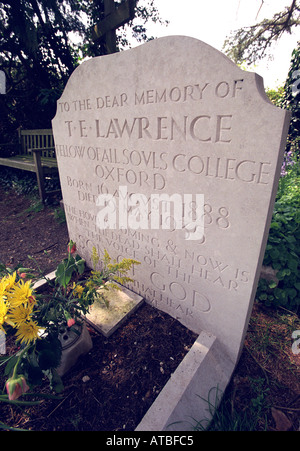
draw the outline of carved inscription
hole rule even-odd
[[[201,288],[195,289],[194,287],[213,287],[217,287],[221,293],[225,290],[233,293],[243,294],[243,289],[250,281],[251,275],[247,269],[232,266],[228,261],[222,261],[205,253],[205,245],[200,251],[185,250],[181,251],[171,238],[164,241],[144,231],[126,229],[122,230],[105,230],[99,231],[95,225],[96,216],[88,211],[74,206],[65,205],[66,214],[69,222],[80,226],[80,232],[73,237],[86,256],[90,255],[94,245],[101,256],[106,248],[114,251],[117,259],[121,259],[126,256],[138,260],[149,269],[149,278],[148,283],[142,282],[137,278],[129,287],[146,298],[148,302],[158,307],[165,304],[175,312],[177,318],[187,315],[191,318],[195,310],[204,314],[210,312],[212,307],[210,299],[201,292]],[[205,244],[205,239],[200,244]]]
[[[265,94],[261,77],[253,72],[243,71],[218,51],[196,39],[180,36],[172,36],[159,39],[128,51],[85,61],[73,72],[57,105],[57,112],[52,124],[64,204],[70,238],[76,242],[79,253],[91,267],[93,246],[101,256],[106,249],[113,259],[132,258],[139,261],[130,275],[134,281],[127,286],[145,298],[147,302],[169,314],[198,334],[205,331],[216,336],[216,349],[228,361],[236,362],[242,347],[259,277],[284,151],[284,145],[289,126],[287,112],[272,105]]]
[[[65,169],[70,163],[70,170],[64,170],[61,176],[66,190],[72,193],[73,203],[64,203],[69,227],[84,257],[88,260],[94,245],[102,255],[105,248],[117,258],[129,257],[139,260],[144,268],[142,277],[138,272],[133,274],[135,281],[128,287],[145,297],[147,301],[170,312],[177,318],[193,318],[195,314],[207,315],[214,310],[214,303],[209,294],[212,290],[222,298],[222,293],[242,296],[254,278],[249,268],[231,262],[230,258],[218,257],[212,251],[214,244],[211,237],[217,232],[220,240],[226,240],[235,221],[230,202],[217,200],[206,191],[211,181],[219,181],[238,190],[243,186],[263,187],[269,184],[273,164],[262,155],[258,159],[241,151],[241,143],[236,140],[239,122],[232,109],[232,102],[241,101],[244,95],[245,81],[241,78],[214,82],[206,81],[162,88],[150,87],[133,91],[99,92],[87,98],[79,98],[58,101],[58,106],[65,139],[56,142],[56,155]],[[172,193],[171,182],[176,177],[182,186],[187,178],[192,178],[195,185],[194,192],[204,193],[204,237],[193,246],[178,241],[175,229],[171,227],[172,215],[168,218],[169,229],[168,234],[155,234],[151,229],[151,212],[146,215],[142,230],[121,229],[116,215],[115,228],[100,230],[97,226],[97,200],[99,195],[109,193],[118,198],[120,185],[128,187],[129,198],[140,190],[148,196],[152,193]],[[161,114],[151,114],[152,104],[161,107]],[[212,98],[217,106],[213,111],[207,107]],[[136,212],[131,205],[127,212]]]

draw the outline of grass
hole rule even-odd
[[[295,339],[292,335],[294,331],[300,330],[300,319],[296,314],[282,308],[274,309],[255,304],[245,342],[245,346],[241,359],[223,396],[216,388],[212,389],[207,400],[207,417],[195,422],[195,430],[224,431],[257,431],[274,430],[278,427],[272,413],[273,408],[279,409],[286,418],[292,425],[290,430],[299,430],[300,396],[300,351],[298,354],[292,351],[292,346]]]
[[[225,395],[216,411],[215,406],[219,403],[222,396],[216,389],[211,390],[207,401],[209,414],[207,418],[196,423],[194,429],[197,431],[256,431],[258,423],[259,423],[264,415],[264,411],[266,407],[266,403],[265,390],[258,392],[256,382],[260,388],[261,388],[264,383],[263,379],[253,380],[254,394],[248,411],[240,411],[234,407],[234,399]],[[267,419],[263,418],[265,426],[263,429],[265,430],[267,425]]]
[[[66,221],[66,217],[64,209],[60,207],[56,207],[58,208],[55,208],[53,213],[54,215],[54,217],[59,224],[65,223]]]

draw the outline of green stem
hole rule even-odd
[[[13,373],[12,376],[13,379],[16,378],[17,374],[17,370],[22,357],[23,357],[24,353],[29,349],[30,345],[29,343],[22,351],[18,357],[18,359],[14,367]]]
[[[0,395],[0,401],[3,402],[14,405],[20,405],[27,406],[40,405],[41,401],[27,401],[13,400],[13,401],[8,399],[7,395]]]

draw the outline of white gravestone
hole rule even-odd
[[[59,171],[70,238],[76,242],[79,253],[90,263],[93,245],[101,256],[105,248],[113,258],[131,257],[142,263],[134,268],[134,283],[128,287],[144,297],[147,302],[169,314],[198,334],[206,331],[214,336],[222,351],[235,366],[241,351],[255,294],[265,248],[288,130],[289,114],[273,105],[265,94],[261,77],[254,73],[243,71],[218,51],[198,40],[186,37],[176,36],[156,40],[128,51],[87,60],[74,71],[57,105],[57,114],[52,121]],[[193,226],[202,199],[204,195],[204,234],[196,227],[189,230],[189,219]],[[105,205],[103,194],[110,194],[109,203]],[[162,194],[172,202],[164,204]]]

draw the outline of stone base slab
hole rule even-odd
[[[120,290],[115,289],[111,289],[105,293],[109,304],[107,308],[103,301],[95,301],[91,307],[89,313],[85,316],[85,320],[93,327],[108,338],[120,325],[124,323],[129,316],[134,313],[139,306],[144,302],[143,297],[122,286]]]
[[[193,430],[198,421],[202,421],[202,426],[207,427],[211,419],[210,411],[216,408],[229,381],[235,366],[224,352],[216,337],[206,332],[202,332],[197,339],[188,353],[175,371],[137,427],[135,431],[186,431]],[[209,406],[208,401],[212,404]]]

